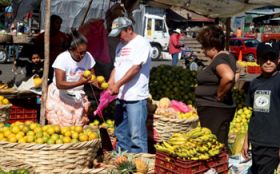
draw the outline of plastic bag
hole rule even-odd
[[[170,106],[172,108],[179,112],[186,113],[190,111],[192,110],[187,106],[187,105],[182,102],[174,100],[172,100]]]
[[[101,93],[99,102],[100,102],[97,108],[94,112],[94,115],[99,115],[97,116],[102,117],[102,112],[109,104],[111,102],[116,99],[116,96],[112,96],[109,90],[106,90]]]

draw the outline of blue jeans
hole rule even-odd
[[[117,138],[118,142],[117,143],[117,149],[119,149],[127,151],[131,153],[139,153],[143,152],[146,153],[148,152],[147,137],[147,129],[146,125],[147,115],[147,100],[131,101],[118,100],[116,102],[115,125],[116,125],[115,130],[115,134]]]
[[[177,54],[172,54],[172,66],[176,66],[178,62],[179,53],[175,53]]]

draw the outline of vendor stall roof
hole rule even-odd
[[[256,8],[273,5],[274,6],[280,6],[280,1],[278,0],[221,0],[217,1],[201,0],[149,0],[154,4],[158,3],[158,5],[166,5],[172,7],[174,7],[172,6],[184,8],[202,15],[214,18],[219,17],[230,17],[243,12]]]
[[[169,18],[176,21],[181,22],[189,21],[196,22],[214,22],[214,19],[208,18],[204,16],[194,13],[185,9],[176,7],[172,7],[168,12],[167,18]]]

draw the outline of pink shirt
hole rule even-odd
[[[171,54],[175,54],[180,52],[182,50],[177,46],[181,45],[179,43],[179,39],[180,35],[178,33],[174,33],[170,36],[169,45],[169,53]]]

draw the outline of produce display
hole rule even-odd
[[[104,77],[102,76],[96,76],[93,74],[92,74],[90,70],[86,70],[85,72],[84,70],[83,76],[86,78],[91,77],[91,81],[94,82],[96,81],[101,88],[101,89],[106,90],[109,86],[110,85],[106,82]]]
[[[108,173],[115,174],[121,174],[119,173],[126,174],[132,173],[143,174],[147,174],[149,169],[148,163],[143,159],[141,158],[133,158],[132,154],[129,154],[125,152],[122,152],[119,150],[115,152],[113,152],[113,164],[115,167],[115,169],[113,169]]]
[[[40,124],[29,121],[23,123],[21,122],[16,122],[10,125],[10,127],[5,127],[4,123],[0,123],[0,141],[7,141],[11,143],[25,143],[48,144],[59,144],[72,143],[83,142],[93,140],[99,138],[99,134],[91,129],[83,129],[83,127],[79,126],[62,127],[55,125],[49,125],[41,126]]]
[[[109,119],[107,120],[101,124],[100,125],[100,121],[98,120],[94,120],[93,122],[89,124],[90,126],[99,127],[107,129],[107,130],[109,134],[113,134],[114,133],[114,129],[115,123],[114,125],[114,120]]]
[[[3,96],[0,95],[0,106],[9,105],[10,103],[8,99]]]
[[[198,117],[196,109],[191,105],[187,105],[181,102],[173,100],[168,99],[170,98],[165,97],[163,98],[161,98],[157,103],[157,107],[155,111],[155,114],[162,117],[174,119],[180,119],[189,120],[198,119]]]
[[[25,169],[21,169],[15,170],[7,171],[0,169],[0,174],[29,174],[29,171]]]
[[[252,114],[252,108],[250,107],[243,107],[236,110],[235,115],[230,125],[230,127],[229,134],[246,133],[247,133],[248,129],[248,123]]]
[[[207,128],[198,127],[186,133],[175,133],[170,137],[168,141],[164,142],[161,144],[156,144],[155,147],[158,151],[170,154],[184,159],[193,160],[206,160],[213,156],[219,155],[221,151],[224,146],[224,145],[218,142],[216,136]]]
[[[182,67],[178,67],[166,65],[161,65],[157,67],[153,67],[152,70],[151,68],[149,89],[151,94],[155,100],[159,100],[163,97],[165,97],[176,100],[181,101],[187,104],[194,104],[195,98],[194,92],[194,88],[196,85],[196,72],[194,72],[187,70]]]
[[[245,104],[246,92],[245,94],[244,90],[233,89],[232,91],[233,99],[237,106],[237,107],[241,107]]]

